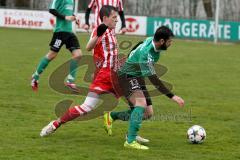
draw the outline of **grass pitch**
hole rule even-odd
[[[0,118],[0,160],[40,160],[44,159],[53,160],[81,160],[86,159],[95,160],[110,160],[141,159],[152,160],[181,159],[185,160],[196,159],[227,160],[240,159],[239,149],[240,145],[240,109],[240,84],[240,56],[239,52],[240,46],[236,44],[224,44],[214,45],[208,42],[197,42],[176,40],[167,52],[160,58],[160,63],[167,67],[169,71],[161,78],[173,84],[175,93],[185,99],[186,107],[182,109],[165,97],[161,96],[153,98],[155,115],[152,119],[143,123],[140,133],[142,136],[150,139],[149,151],[142,151],[130,150],[123,148],[128,123],[119,121],[115,122],[112,137],[107,136],[103,130],[101,117],[87,121],[74,121],[63,126],[52,136],[45,138],[40,138],[39,133],[42,127],[46,125],[50,120],[55,119],[54,106],[63,99],[72,99],[76,105],[84,100],[84,96],[65,95],[55,92],[49,88],[48,77],[55,69],[70,58],[70,53],[64,48],[58,57],[48,67],[41,77],[39,93],[33,93],[29,85],[31,75],[39,61],[49,49],[48,44],[52,35],[50,31],[11,29],[0,28]],[[207,135],[206,141],[200,145],[189,144],[186,139],[186,132],[188,128],[195,124],[201,125],[206,129]],[[84,49],[89,38],[88,34],[78,34],[84,54],[89,54]],[[134,43],[145,38],[143,37],[119,36],[119,42],[126,40]],[[126,105],[121,101],[115,110],[127,109]],[[82,83],[81,77],[83,70],[78,72],[78,84]],[[124,54],[130,49],[121,50]]]

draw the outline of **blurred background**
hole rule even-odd
[[[203,19],[207,19],[209,20],[214,19],[215,13],[216,4],[216,0],[123,0],[125,11],[125,13],[129,15],[148,16],[156,16],[167,17],[182,18]],[[25,9],[38,10],[47,10],[51,0],[0,0],[0,7],[3,8]],[[220,20],[231,21],[240,21],[240,0],[221,0],[220,5],[220,11],[219,16]],[[86,8],[90,0],[85,0],[83,1],[79,0],[79,11],[83,13]]]

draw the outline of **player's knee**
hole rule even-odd
[[[135,104],[135,106],[141,106],[145,108],[147,107],[147,104],[145,98],[137,98]]]
[[[99,100],[99,95],[93,92],[92,92],[88,93],[88,94],[84,102],[81,106],[84,111],[89,112],[95,109],[97,104]]]
[[[86,104],[82,104],[81,107],[81,109],[84,113],[85,114],[92,111],[94,107],[90,106],[89,106]]]
[[[57,52],[50,51],[49,53],[48,51],[48,54],[46,56],[47,59],[52,60],[57,56]]]
[[[72,58],[76,59],[80,59],[82,57],[82,53],[80,49],[76,49],[78,50],[74,50],[72,53]]]

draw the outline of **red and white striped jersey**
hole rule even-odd
[[[97,43],[94,49],[93,50],[93,55],[95,64],[97,69],[104,68],[110,69],[117,68],[118,66],[118,48],[117,41],[114,29],[107,29],[105,33],[100,37],[99,38]],[[95,28],[92,33],[91,38],[95,37],[97,34],[97,28]]]
[[[100,25],[101,24],[100,13],[99,15],[100,9],[101,9],[103,5],[110,5],[115,7],[119,10],[117,11],[123,11],[123,5],[122,0],[91,0],[90,5],[89,3],[88,8],[90,8],[94,9],[94,10],[95,26],[93,27]]]

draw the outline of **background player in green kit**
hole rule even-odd
[[[145,84],[144,77],[148,77],[151,82],[160,92],[164,94],[175,102],[182,107],[184,106],[184,100],[180,97],[171,93],[171,91],[165,87],[161,80],[157,76],[154,68],[154,64],[159,60],[161,50],[166,50],[171,45],[173,34],[171,30],[164,26],[160,26],[156,31],[153,37],[148,38],[141,44],[135,49],[131,52],[128,58],[123,66],[119,71],[118,82],[120,86],[118,87],[122,89],[122,94],[135,106],[131,113],[128,131],[128,136],[127,140],[124,144],[124,147],[144,150],[149,149],[148,147],[143,145],[139,144],[136,140],[137,133],[140,128],[145,108],[147,107],[146,98],[144,95],[144,90],[146,89]]]
[[[70,71],[65,84],[69,87],[73,89],[77,89],[75,84],[74,82],[76,75],[76,69],[78,66],[78,62],[80,58],[82,55],[80,48],[79,42],[75,34],[73,33],[72,22],[76,20],[76,18],[74,15],[74,0],[53,0],[50,6],[49,12],[55,16],[56,16],[56,23],[53,34],[52,39],[49,45],[50,49],[46,56],[42,58],[36,70],[32,76],[31,86],[35,92],[38,88],[38,83],[40,74],[41,74],[48,65],[57,55],[62,46],[65,44],[67,49],[72,53],[72,58],[70,64]]]

